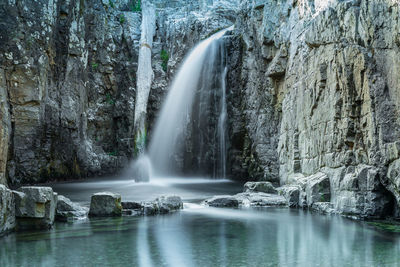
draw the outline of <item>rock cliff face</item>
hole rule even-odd
[[[245,138],[250,139],[251,156],[241,162],[254,160],[260,171],[259,178],[275,181],[279,179],[281,184],[300,184],[320,172],[326,174],[330,180],[331,202],[335,209],[346,213],[370,216],[386,214],[392,207],[392,195],[400,201],[398,188],[399,144],[399,74],[400,6],[394,1],[244,1],[237,25],[237,36],[243,40],[243,55],[240,70],[242,114],[246,128]]]
[[[50,179],[82,177],[95,174],[112,173],[126,161],[132,150],[129,144],[133,114],[137,49],[139,36],[140,14],[136,12],[122,12],[126,3],[107,1],[13,1],[1,1],[0,8],[0,51],[0,90],[2,98],[1,111],[2,111],[0,177],[7,173],[9,183],[31,183]]]
[[[125,166],[134,155],[133,130],[137,66],[140,36],[141,14],[140,1],[125,0],[99,1],[90,0],[52,1],[9,1],[0,2],[0,104],[1,114],[0,141],[0,183],[21,184],[60,179],[69,179],[96,175],[113,174]],[[232,16],[232,12],[226,14],[217,6],[220,13],[210,10],[201,15],[198,11],[207,5],[201,1],[186,1],[184,5],[179,1],[157,1],[151,1],[157,6],[156,33],[152,47],[152,64],[154,76],[148,108],[150,130],[167,88],[169,80],[185,54],[197,41],[220,28],[228,25],[227,20],[219,21],[216,17]]]
[[[290,186],[299,196],[298,204],[311,206],[315,203],[330,201],[330,207],[341,212],[365,216],[382,216],[396,210],[400,199],[400,7],[396,0],[368,0],[308,0],[170,1],[155,0],[156,12],[156,31],[152,47],[152,65],[154,77],[147,107],[148,128],[150,132],[168,85],[184,56],[195,43],[219,29],[235,24],[234,33],[226,37],[229,70],[227,78],[228,119],[228,176],[232,178],[263,180]],[[0,119],[0,183],[32,183],[42,180],[114,173],[125,165],[134,154],[133,130],[137,61],[139,45],[141,17],[136,1],[121,0],[109,1],[80,0],[60,1],[55,0],[27,1],[6,0],[0,3]],[[329,191],[314,189],[315,185],[329,186]]]

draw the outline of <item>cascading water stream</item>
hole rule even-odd
[[[148,180],[147,176],[168,176],[175,175],[180,167],[179,164],[181,154],[187,140],[188,131],[188,127],[192,119],[193,105],[196,93],[201,86],[205,90],[212,90],[211,86],[216,86],[221,87],[222,92],[220,108],[217,112],[220,112],[216,131],[219,136],[219,143],[221,154],[219,161],[222,169],[220,172],[223,177],[226,175],[225,160],[225,124],[226,116],[225,89],[226,68],[225,51],[223,48],[223,53],[217,49],[222,45],[218,42],[226,32],[233,29],[233,26],[220,31],[199,43],[188,55],[181,66],[173,82],[155,125],[147,153],[136,160],[133,169],[135,180]],[[207,73],[208,68],[214,69],[217,64],[223,64],[222,71],[220,67],[214,71],[218,73]]]
[[[222,72],[221,83],[221,108],[219,120],[218,125],[218,131],[220,151],[220,167],[222,178],[226,178],[226,131],[225,133],[226,125],[227,110],[226,97],[226,84],[227,66],[225,66]]]

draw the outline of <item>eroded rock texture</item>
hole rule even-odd
[[[109,1],[2,1],[0,5],[0,52],[0,85],[2,118],[0,154],[0,180],[2,179],[6,163],[9,183],[29,183],[60,178],[84,177],[91,174],[112,173],[127,160],[132,151],[129,140],[133,118],[134,94],[137,42],[139,38],[140,13],[130,12],[123,12],[123,1],[116,1],[111,5]]]
[[[25,1],[8,0],[0,2],[0,109],[1,113],[0,142],[0,183],[21,184],[60,179],[67,179],[115,173],[126,165],[135,156],[133,125],[136,88],[137,61],[139,46],[141,18],[140,6],[136,0],[81,0],[61,1],[57,0]],[[156,32],[151,49],[154,75],[148,107],[148,126],[150,134],[155,116],[168,89],[168,83],[185,55],[199,40],[224,27],[231,26],[236,6],[231,3],[208,5],[203,1],[167,1],[155,0],[156,12]]]
[[[3,185],[0,185],[0,236],[10,231],[14,230],[16,222],[15,213],[15,202],[14,197],[12,191],[7,188]]]
[[[241,162],[253,162],[259,171],[258,178],[274,181],[279,179],[281,184],[302,184],[305,178],[307,189],[314,174],[321,173],[326,174],[330,182],[330,200],[335,208],[346,213],[370,216],[383,216],[392,206],[392,194],[399,200],[398,158],[399,126],[399,71],[400,6],[394,1],[243,1],[241,15],[237,24],[238,39],[242,39],[244,51],[239,82],[242,82],[242,111],[245,128],[244,140],[249,139],[250,156],[246,156]],[[304,188],[309,206],[314,201],[308,197],[310,191]]]
[[[269,181],[276,185],[286,185],[282,192],[290,198],[290,205],[328,207],[344,213],[366,216],[383,216],[393,211],[394,200],[400,202],[400,129],[399,124],[400,86],[400,7],[396,1],[388,0],[316,0],[166,1],[156,0],[156,31],[152,47],[152,65],[154,77],[147,107],[149,136],[169,83],[186,53],[199,41],[219,29],[235,24],[235,31],[225,38],[229,71],[227,76],[228,142],[227,175],[231,178]],[[0,183],[24,183],[52,179],[114,173],[134,155],[133,130],[138,42],[140,34],[141,14],[132,9],[133,2],[128,0],[108,1],[81,0],[61,1],[17,1],[7,0],[0,3],[0,112]],[[185,151],[187,157],[194,156],[192,151]]]

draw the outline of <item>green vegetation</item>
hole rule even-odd
[[[167,70],[169,58],[169,56],[167,52],[168,51],[162,50],[160,56],[162,61],[161,65],[163,70],[166,72]]]
[[[147,129],[145,128],[141,130],[136,134],[135,140],[135,144],[134,151],[135,155],[139,155],[140,153],[144,151],[146,143],[147,137]]]
[[[112,98],[111,94],[109,93],[107,93],[106,96],[106,102],[111,105],[113,105],[115,103],[113,99]]]
[[[31,49],[34,44],[34,38],[33,37],[29,37],[26,41],[26,45],[28,49]]]
[[[131,3],[131,8],[132,12],[141,12],[142,8],[141,10],[141,0],[132,0]]]
[[[92,65],[92,69],[95,70],[97,69],[99,65],[98,64],[98,63],[93,62]]]
[[[372,222],[368,222],[366,223],[380,230],[387,231],[387,232],[400,233],[400,223],[398,222],[383,221],[381,222],[376,221]]]
[[[79,12],[80,16],[82,16],[84,12],[85,5],[84,4],[84,0],[80,0]]]
[[[109,155],[107,156],[117,156],[118,154],[118,152],[117,151],[114,151],[106,153]]]
[[[120,24],[123,24],[124,23],[126,19],[125,20],[125,15],[123,14],[121,14],[119,18]]]
[[[113,8],[115,7],[113,1],[111,0],[109,0],[109,5],[112,9]]]

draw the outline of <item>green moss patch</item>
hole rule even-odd
[[[374,221],[370,222],[367,222],[368,225],[370,225],[379,230],[385,231],[387,232],[400,233],[400,222],[394,221]]]

